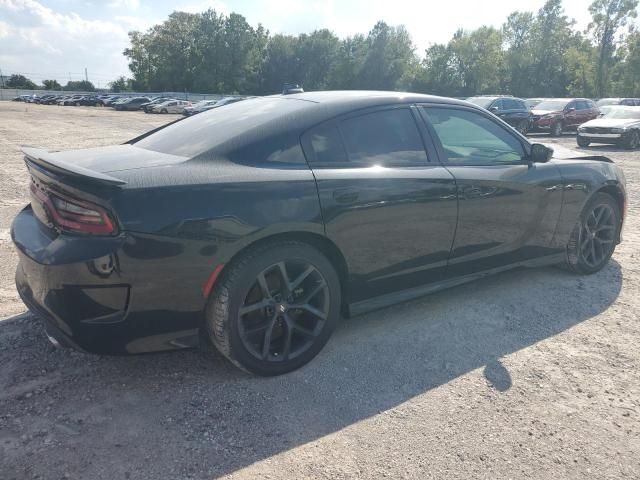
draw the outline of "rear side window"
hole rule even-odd
[[[370,165],[403,166],[413,166],[427,164],[427,156],[415,120],[409,108],[398,108],[373,112],[344,120],[340,122],[340,128],[350,163]]]
[[[304,150],[309,162],[316,165],[321,164],[325,164],[331,166],[345,165],[347,161],[347,156],[342,143],[339,130],[334,122],[329,122],[318,126],[305,133],[302,140]]]

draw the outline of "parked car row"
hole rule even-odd
[[[584,98],[539,98],[523,99],[501,95],[467,97],[468,101],[493,113],[524,135],[528,133],[543,132],[557,137],[566,131],[577,131],[577,144],[582,147],[586,147],[593,143],[615,144],[628,149],[640,148],[640,98],[605,98],[597,102]]]
[[[24,95],[14,98],[14,100],[47,105],[111,107],[119,111],[131,111],[142,110],[146,113],[171,114],[182,114],[186,116],[194,115],[208,110],[237,102],[244,99],[244,97],[226,97],[215,100],[205,100],[195,103],[170,97],[158,97],[114,95],[59,95],[49,94],[44,96],[30,95]]]

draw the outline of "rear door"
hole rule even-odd
[[[302,137],[304,150],[317,182],[326,234],[344,254],[350,274],[350,303],[356,304],[369,298],[418,286],[445,278],[447,261],[453,241],[457,216],[456,186],[452,175],[437,161],[436,153],[423,123],[416,121],[418,113],[414,107],[401,105],[364,110],[319,125],[306,132]]]
[[[435,141],[440,158],[457,181],[459,205],[458,225],[447,274],[454,276],[463,276],[555,253],[551,245],[562,203],[561,179],[559,169],[552,163],[528,163],[528,145],[516,132],[503,126],[483,112],[465,107],[426,105],[421,108]]]

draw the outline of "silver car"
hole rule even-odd
[[[581,147],[587,147],[592,143],[616,144],[621,147],[633,150],[640,146],[640,107],[626,106],[607,106],[605,112],[599,118],[586,122],[579,127],[577,133],[577,144]]]
[[[164,113],[162,114],[171,113],[182,113],[185,108],[186,107],[191,105],[191,102],[179,100],[170,100],[153,106],[152,111],[154,113]]]

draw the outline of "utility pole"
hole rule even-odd
[[[0,76],[1,88],[5,88],[4,77],[2,73],[2,71],[0,68]]]
[[[87,67],[85,67],[85,81],[89,82],[88,81],[88,78]]]

